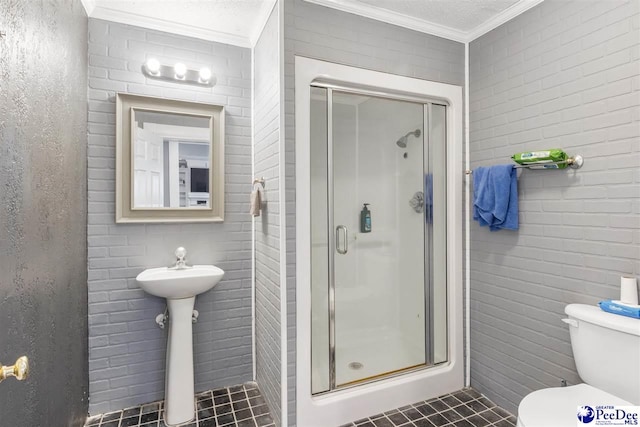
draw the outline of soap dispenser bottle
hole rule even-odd
[[[367,233],[371,232],[371,212],[368,208],[369,203],[365,203],[363,209],[361,210],[360,217],[360,231],[363,233]]]

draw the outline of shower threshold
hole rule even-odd
[[[337,389],[340,389],[360,385],[366,383],[372,382],[407,373],[417,370],[426,368],[429,365],[423,364],[416,365],[391,371],[386,372],[371,376],[363,378],[342,384],[337,384]]]

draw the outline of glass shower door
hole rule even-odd
[[[311,198],[312,394],[325,392],[419,367],[432,365],[447,361],[446,310],[446,277],[445,140],[445,106],[414,102],[311,86]]]
[[[418,201],[416,210],[411,204],[412,199],[418,200],[423,190],[424,146],[424,105],[420,104],[333,91],[332,125],[333,212],[335,303],[335,377],[336,387],[425,364],[425,252],[423,203]]]

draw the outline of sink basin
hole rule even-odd
[[[142,289],[149,294],[170,299],[178,299],[194,297],[211,289],[219,282],[224,275],[224,271],[221,269],[212,265],[193,265],[195,266],[179,269],[164,267],[147,269],[138,275],[136,279]]]

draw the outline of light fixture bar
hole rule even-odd
[[[195,85],[205,87],[213,87],[216,83],[216,78],[212,74],[209,68],[204,67],[199,70],[189,69],[182,63],[177,63],[173,66],[163,65],[159,63],[156,59],[150,57],[142,66],[142,73],[149,78],[185,84]]]

